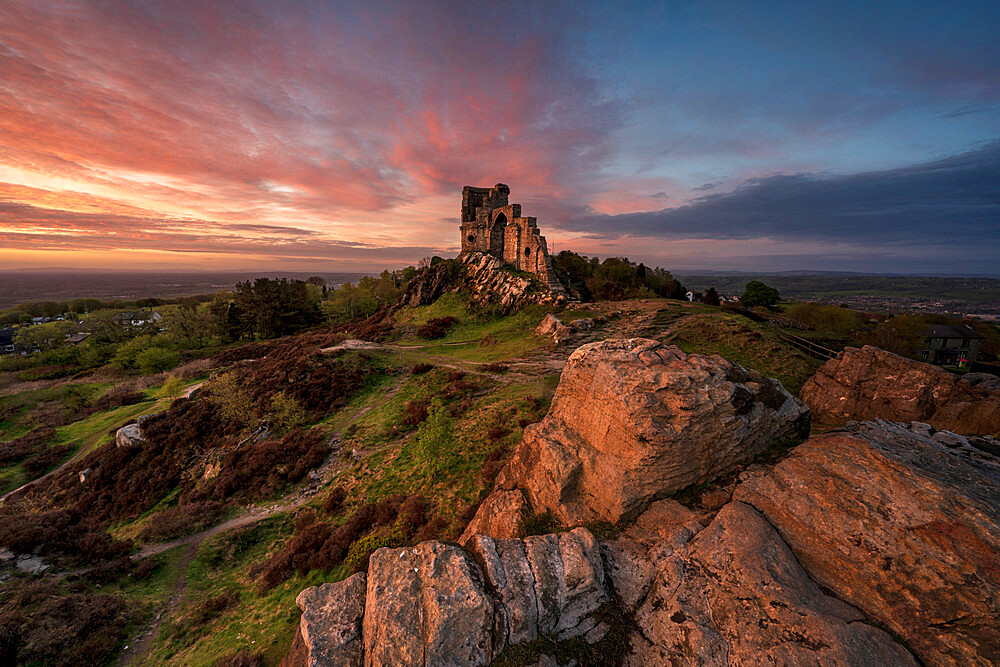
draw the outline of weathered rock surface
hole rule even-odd
[[[879,421],[849,424],[847,428],[811,438],[768,472],[748,475],[733,497],[756,508],[775,526],[811,577],[895,632],[927,664],[1000,664],[1000,460],[952,433],[932,433],[921,423],[913,427]]]
[[[457,292],[466,287],[470,292],[470,305],[478,307],[490,307],[503,314],[514,312],[529,304],[561,305],[567,302],[567,293],[554,283],[551,288],[523,273],[512,270],[500,259],[480,252],[468,252],[459,257],[459,269],[453,273],[449,271],[449,264],[440,264],[423,272],[411,282],[407,292],[395,307],[428,305],[447,292]]]
[[[919,421],[929,423],[937,428],[965,434],[986,434],[1000,437],[1000,378],[983,374],[969,374],[959,377],[932,365],[908,359],[871,346],[860,348],[847,348],[835,358],[828,361],[803,386],[799,396],[812,410],[815,421],[830,423],[881,418],[896,421]]]
[[[140,445],[145,439],[142,434],[139,423],[132,423],[122,427],[116,432],[115,441],[117,447],[131,447]]]
[[[505,643],[514,644],[533,641],[541,634],[560,640],[584,636],[590,644],[599,641],[608,629],[595,620],[593,614],[609,599],[598,542],[590,532],[581,527],[568,532],[508,540],[479,535],[475,540],[474,549],[484,565],[487,579],[497,594],[504,613]]]
[[[493,601],[485,589],[480,569],[462,549],[431,540],[411,548],[378,550],[370,557],[363,627],[365,665],[488,665],[502,648],[495,635]]]
[[[645,598],[652,585],[658,564],[684,545],[704,527],[695,512],[670,499],[654,502],[630,527],[614,540],[605,542],[601,546],[606,574],[619,600],[626,610],[633,611]]]
[[[884,632],[864,622],[864,615],[850,606],[823,593],[800,566],[774,529],[752,508],[741,503],[729,503],[719,513],[713,522],[684,548],[660,562],[653,588],[635,616],[641,631],[633,634],[628,664],[638,666],[673,664],[721,665],[748,664],[807,665],[821,664],[888,665],[916,664],[911,655]]]
[[[371,556],[368,575],[359,574],[337,584],[328,584],[304,590],[296,600],[303,612],[290,665],[487,665],[509,644],[528,642],[544,635],[561,640],[582,637],[591,644],[603,638],[608,626],[597,621],[594,614],[609,598],[598,542],[588,530],[580,528],[564,533],[505,540],[479,536],[473,547],[484,569],[458,546],[431,541],[410,548],[380,549]]]
[[[296,599],[296,603],[303,613],[300,621],[299,632],[308,657],[305,664],[309,667],[337,666],[358,667],[362,666],[362,627],[366,590],[366,579],[364,573],[358,573],[338,583],[320,585],[303,590]]]
[[[687,355],[677,348],[646,339],[605,340],[580,347],[568,359],[549,412],[541,423],[528,427],[517,450],[497,479],[498,490],[523,489],[535,511],[552,511],[564,524],[573,525],[597,518],[613,522],[636,517],[652,501],[691,485],[709,481],[745,463],[774,441],[807,434],[810,411],[782,388],[779,382],[716,356]]]
[[[519,488],[507,491],[500,491],[493,493],[484,500],[473,520],[469,523],[459,541],[462,545],[469,546],[475,536],[479,534],[489,535],[498,538],[512,538],[516,536],[519,522],[530,514],[530,507],[524,494]]]

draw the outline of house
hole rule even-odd
[[[90,333],[84,332],[79,332],[77,333],[69,334],[66,339],[68,343],[76,345],[82,342],[91,335]]]
[[[965,366],[977,359],[983,336],[968,326],[940,325],[931,325],[924,331],[925,343],[921,355],[923,359],[932,364]]]

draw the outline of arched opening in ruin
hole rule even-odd
[[[495,216],[493,224],[491,228],[490,237],[490,253],[497,257],[503,258],[504,254],[504,242],[505,230],[508,221],[504,213],[500,212]]]
[[[524,249],[524,253],[525,257],[530,257],[531,253],[531,249],[527,247]]]
[[[475,243],[476,239],[475,235],[469,234],[467,238],[468,242],[468,243],[473,244]]]

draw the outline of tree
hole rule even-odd
[[[878,324],[872,331],[864,333],[858,336],[860,342],[872,345],[903,356],[914,357],[923,346],[926,323],[919,315],[898,315],[890,318]]]
[[[170,375],[164,382],[159,391],[159,396],[172,399],[180,396],[184,389],[184,380],[178,375]]]
[[[28,349],[51,350],[66,345],[66,335],[76,328],[74,322],[51,322],[20,328],[14,336],[13,342]]]
[[[270,338],[290,334],[303,328],[317,324],[322,320],[318,305],[321,291],[313,285],[300,280],[258,278],[252,283],[248,281],[238,283],[230,313],[243,325],[243,331],[264,338]]]
[[[151,347],[139,353],[136,357],[136,365],[141,373],[146,374],[152,374],[162,372],[173,368],[179,363],[179,352],[161,347]]]
[[[772,307],[780,301],[780,296],[778,291],[759,281],[750,281],[746,286],[743,294],[740,298],[741,304],[746,307],[763,306]]]
[[[245,426],[250,424],[254,419],[255,415],[254,402],[234,373],[228,372],[212,379],[205,385],[205,391],[207,398],[217,409],[222,416],[237,422]]]
[[[714,287],[710,287],[705,293],[703,297],[703,302],[708,305],[719,306],[720,304],[720,298],[718,293]]]

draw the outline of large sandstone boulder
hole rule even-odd
[[[849,420],[864,420],[880,418],[896,421],[916,421],[927,422],[938,428],[965,434],[987,434],[1000,437],[1000,378],[983,374],[955,375],[933,365],[911,360],[871,346],[860,348],[847,348],[835,358],[828,361],[803,386],[799,397],[812,409],[814,420],[825,423],[842,423]]]
[[[774,525],[808,573],[823,586],[896,632],[926,664],[1000,664],[1000,460],[965,438],[917,424],[912,427],[879,421],[849,424],[847,428],[811,438],[768,472],[750,474],[734,493],[734,499],[754,506]]]
[[[567,526],[598,518],[613,522],[636,517],[652,501],[694,484],[710,481],[748,461],[775,441],[808,435],[809,410],[784,390],[779,382],[716,356],[688,355],[677,348],[646,339],[604,340],[579,347],[568,359],[547,417],[540,423],[527,428],[517,451],[498,477],[497,488],[502,490],[523,489],[535,511],[551,511]]]
[[[917,663],[904,647],[894,642],[888,634],[866,623],[864,615],[849,605],[823,593],[807,574],[775,531],[754,509],[741,503],[729,503],[719,513],[713,522],[690,542],[687,547],[660,561],[653,588],[635,616],[640,630],[632,634],[632,651],[626,664],[642,667],[650,665],[728,665],[751,664],[800,665],[832,664],[847,665],[913,665]]]
[[[560,641],[584,636],[589,644],[599,641],[607,631],[607,626],[596,621],[593,614],[609,599],[598,542],[590,532],[581,527],[569,532],[504,540],[481,535],[476,538],[474,549],[484,565],[486,575],[491,587],[497,594],[505,617],[503,621],[505,644],[515,644],[534,641],[542,634]]]

